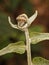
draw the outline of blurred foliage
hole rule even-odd
[[[27,1],[26,0],[23,4],[23,9],[24,7],[25,12],[29,17],[34,13],[34,9],[32,5]]]
[[[4,2],[2,1],[4,0],[0,0],[0,3]]]
[[[4,1],[1,0],[1,1],[4,6],[5,10],[9,12],[13,12],[18,6],[19,4],[22,0],[10,0],[6,1],[8,0],[2,0]],[[2,6],[2,5],[1,4],[1,6]]]
[[[34,8],[32,12],[32,8],[31,5],[27,1],[25,1],[24,2],[22,0],[9,0],[7,1],[7,0],[4,1],[4,0],[0,0],[0,7],[2,7],[2,5],[1,4],[3,4],[4,9],[7,10],[4,12],[4,10],[3,11],[0,9],[0,49],[1,49],[5,47],[9,44],[10,45],[10,43],[12,44],[12,43],[18,42],[18,41],[23,41],[25,43],[25,35],[24,35],[24,32],[11,28],[11,26],[9,25],[9,23],[8,23],[8,15],[7,14],[5,14],[6,11],[7,13],[14,13],[16,11],[21,1],[22,3],[20,6],[22,5],[23,6],[23,9],[25,12],[30,17],[34,13]],[[43,27],[38,25],[37,26],[32,26],[29,28],[30,37],[38,35],[39,32],[42,32],[44,29]],[[40,61],[40,63],[42,63],[41,65],[42,65],[43,63],[45,63],[44,65],[48,65],[49,64],[49,62],[47,62],[48,61],[42,58],[35,58],[33,60],[35,64],[35,65],[38,65]],[[34,47],[32,46],[33,51],[36,50],[36,52],[42,48],[41,46],[37,44],[37,45],[34,45]],[[5,57],[7,58],[7,57],[10,57],[13,56],[13,54],[9,55],[9,54],[5,55]],[[37,34],[34,34],[33,32],[38,32]],[[21,52],[21,51],[18,51],[18,52]],[[37,62],[38,64],[36,64]],[[46,61],[46,64],[45,61]],[[18,14],[16,13],[16,14]],[[17,43],[16,44],[17,45]],[[15,45],[13,44],[13,45]],[[18,47],[19,48],[19,47]],[[40,49],[39,49],[40,48]],[[20,49],[19,49],[20,50]],[[48,63],[48,64],[47,64]]]

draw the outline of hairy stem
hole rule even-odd
[[[29,36],[29,32],[27,28],[25,30],[26,41],[26,45],[27,55],[27,59],[28,65],[32,65],[31,58],[31,51],[30,42],[29,38],[30,40]]]

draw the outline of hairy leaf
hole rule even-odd
[[[0,50],[0,56],[5,54],[14,52],[22,54],[25,52],[25,47],[24,42],[20,41],[21,42],[13,43],[10,44],[4,48]]]
[[[38,32],[39,33],[40,33],[44,31],[45,29],[45,27],[44,27],[40,25],[41,26],[37,25],[31,25],[29,28],[29,33],[30,37],[34,36],[35,35],[36,36]],[[37,32],[37,33],[33,33],[33,32]]]
[[[47,60],[41,57],[37,57],[33,58],[33,61],[34,65],[49,65],[49,60]]]
[[[36,35],[31,38],[31,42],[32,44],[36,44],[44,40],[49,40],[49,33],[37,33],[33,34]]]

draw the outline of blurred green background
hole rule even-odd
[[[22,32],[18,30],[11,28],[10,24],[8,22],[8,16],[11,16],[12,21],[15,23],[16,23],[16,20],[15,20],[17,16],[23,13],[26,13],[28,16],[29,18],[32,14],[33,16],[33,14],[35,11],[34,6],[33,6],[26,0],[0,0],[0,49],[4,48],[6,46],[11,43],[13,43],[19,41],[24,41],[25,43],[25,37],[24,32]],[[7,54],[3,56],[0,57],[0,65],[20,65],[18,64],[23,65],[27,65],[26,57],[26,53],[21,55],[20,54],[10,53],[12,54]],[[49,19],[46,14],[40,15],[40,13],[39,14],[37,18],[34,23],[33,22],[29,29],[30,33],[30,36],[32,36],[32,32],[49,32],[49,21],[48,23]],[[40,42],[40,43],[35,45],[31,45],[32,51],[32,57],[36,56],[40,56],[45,58],[48,59],[49,59],[49,41],[42,41],[44,42]],[[42,12],[42,9],[41,10]],[[40,12],[40,9],[39,11]],[[49,12],[48,13],[49,15]]]

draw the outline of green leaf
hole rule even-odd
[[[25,52],[25,46],[23,41],[19,41],[21,42],[12,43],[7,46],[4,48],[0,50],[0,56],[5,54],[14,52],[22,54]]]
[[[49,60],[47,60],[41,57],[37,57],[33,58],[33,61],[34,65],[49,65]]]
[[[40,25],[31,25],[29,28],[29,34],[31,38],[33,36],[37,34],[32,33],[35,32],[40,33],[44,31],[45,29],[46,28]]]
[[[34,33],[35,37],[34,35],[31,39],[31,43],[33,44],[36,44],[40,42],[45,40],[49,40],[49,33]]]

